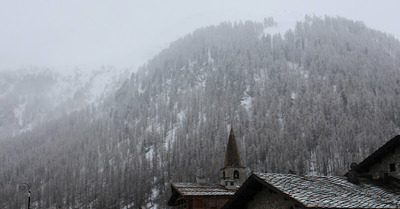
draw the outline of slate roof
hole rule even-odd
[[[234,191],[232,191],[228,190],[221,186],[213,184],[208,184],[188,183],[173,183],[172,182],[171,187],[177,190],[181,195],[186,196],[218,196],[223,195],[227,196],[235,194],[234,193]]]
[[[301,206],[308,208],[400,208],[400,188],[393,185],[377,185],[369,180],[363,179],[359,185],[348,182],[345,177],[321,176],[306,176],[291,174],[257,173],[253,173],[246,181],[236,194],[231,198],[223,208],[240,208],[260,190],[260,184],[278,193],[282,194]]]
[[[301,203],[307,207],[336,208],[400,208],[400,189],[395,189],[383,188],[375,185],[367,181],[362,182],[358,185],[348,182],[346,178],[342,177],[324,176],[320,177],[316,176],[304,176],[289,174],[281,174],[259,173],[255,175],[269,184]]]

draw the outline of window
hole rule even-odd
[[[395,163],[391,163],[389,166],[390,168],[390,172],[392,172],[396,171],[396,167]]]
[[[225,179],[226,178],[225,171],[223,171],[223,179]]]
[[[234,182],[231,182],[231,186],[234,186]]]
[[[239,179],[239,173],[236,169],[234,172],[234,179]]]

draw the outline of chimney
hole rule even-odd
[[[357,164],[353,162],[352,164],[351,162],[350,171],[348,172],[347,179],[348,181],[352,183],[357,185],[360,184],[360,183],[357,171],[356,172]]]

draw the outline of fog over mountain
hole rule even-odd
[[[140,1],[76,0],[60,1],[38,0],[5,0],[0,9],[0,24],[4,32],[0,34],[0,70],[14,70],[21,67],[30,66],[99,65],[112,65],[118,67],[139,67],[163,49],[167,47],[169,43],[200,27],[218,24],[223,21],[233,21],[246,20],[261,21],[267,16],[273,16],[276,21],[293,23],[304,18],[308,14],[319,16],[340,16],[363,21],[370,27],[393,35],[399,39],[400,33],[399,12],[400,4],[399,0],[351,0],[320,1],[310,0],[284,0],[280,1],[270,0],[222,0],[216,1],[208,0],[196,1],[174,0],[165,1],[155,0]]]
[[[32,129],[43,122],[62,117],[73,111],[79,110],[89,105],[96,105],[116,90],[122,83],[129,73],[129,69],[119,69],[114,67],[104,66],[98,69],[81,69],[77,67],[67,67],[63,69],[56,69],[44,67],[32,67],[21,69],[14,71],[6,71],[0,72],[0,139],[14,135]]]
[[[75,207],[80,208],[137,208],[141,206],[148,208],[165,208],[170,189],[170,182],[194,182],[197,172],[201,169],[209,182],[218,182],[218,171],[222,167],[225,148],[230,127],[234,128],[243,163],[250,171],[277,172],[283,173],[294,170],[301,174],[342,175],[352,162],[358,162],[400,131],[400,42],[393,36],[371,29],[363,23],[342,18],[306,16],[302,22],[298,22],[293,29],[280,33],[281,27],[270,17],[261,22],[225,22],[215,26],[203,27],[177,40],[134,73],[126,77],[121,86],[91,106],[89,102],[68,111],[68,115],[44,121],[38,126],[13,137],[2,138],[0,144],[0,208],[24,208],[26,197],[15,189],[19,182],[29,182],[31,186],[33,208]],[[13,98],[8,111],[11,119],[2,121],[3,128],[9,120],[18,125],[20,121],[16,109],[29,99]],[[45,74],[32,80],[43,85],[60,85],[56,77]],[[79,93],[71,93],[71,103],[84,100],[74,98]],[[52,105],[48,112],[59,112],[56,105]],[[0,92],[2,100],[11,88],[5,92]],[[7,82],[1,81],[1,85],[8,86]],[[33,89],[39,93],[43,89]]]

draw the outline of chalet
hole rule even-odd
[[[225,155],[224,167],[220,169],[220,184],[209,184],[199,180],[197,183],[172,183],[171,186],[172,194],[167,204],[177,209],[190,209],[194,208],[211,209],[219,209],[233,196],[236,191],[246,179],[245,167],[242,166],[240,158],[239,151],[237,146],[233,129],[231,129]]]
[[[299,208],[400,208],[400,189],[399,185],[400,167],[400,136],[396,136],[359,164],[352,164],[351,169],[344,177],[324,176],[310,176],[291,174],[259,173],[254,173],[245,181],[241,187],[229,201],[224,205],[223,209],[249,208],[284,208],[288,209]]]

